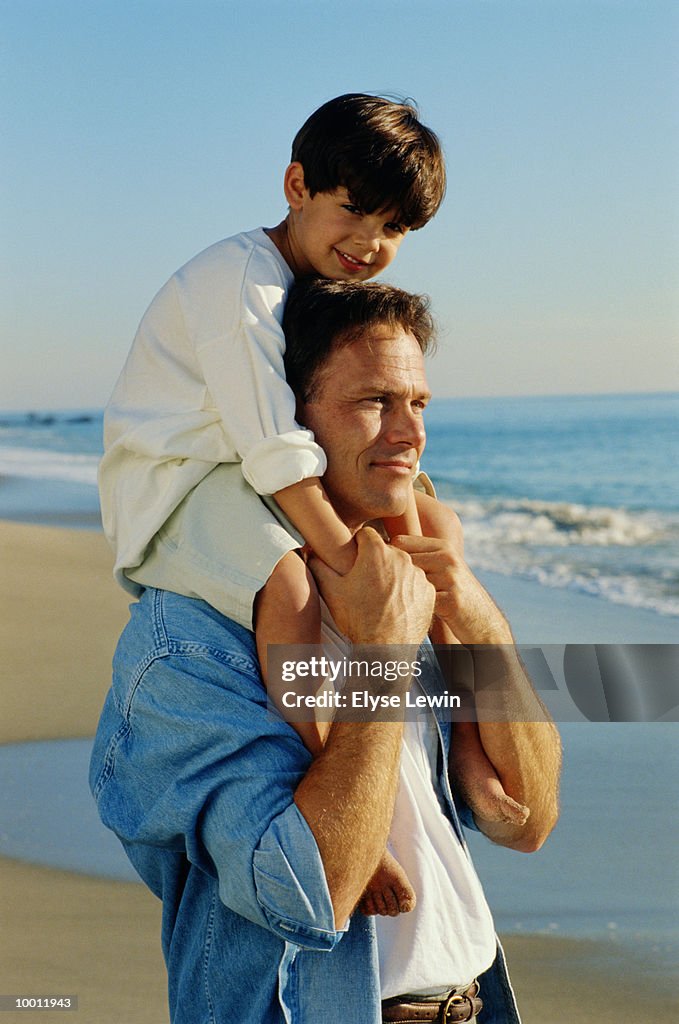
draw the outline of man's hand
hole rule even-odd
[[[337,627],[353,642],[373,645],[404,644],[419,645],[427,634],[434,611],[435,591],[425,574],[424,567],[417,567],[405,551],[386,544],[374,529],[366,527],[356,533],[358,552],[353,568],[342,577],[314,555],[309,558],[308,565],[329,608]]]
[[[436,592],[435,614],[448,625],[458,640],[464,644],[510,644],[514,641],[509,626],[490,596],[469,568],[458,546],[452,540],[442,540],[434,537],[398,536],[392,539],[392,546],[410,555],[413,563],[423,571]]]

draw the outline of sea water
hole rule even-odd
[[[428,444],[423,463],[436,483],[440,496],[452,502],[463,520],[467,558],[473,567],[534,580],[546,586],[571,589],[617,603],[679,616],[679,394],[648,395],[566,396],[445,401],[433,404],[427,421]]]
[[[503,933],[538,934],[595,939],[604,944],[601,950],[618,945],[655,964],[660,975],[679,968],[679,774],[679,727],[673,723],[571,723],[560,726],[564,747],[561,819],[542,850],[529,856],[494,846],[479,834],[468,834],[471,851],[499,931]],[[100,824],[87,784],[91,740],[65,740],[0,746],[0,855],[98,876],[130,881],[137,878],[117,839]]]
[[[454,505],[464,525],[467,560],[476,571],[491,571],[598,597],[605,601],[679,617],[679,393],[642,395],[567,396],[433,400],[426,414],[428,441],[422,464],[436,484],[440,497]],[[0,518],[96,527],[99,523],[95,473],[102,448],[101,412],[0,414]]]
[[[97,467],[102,451],[102,415],[99,410],[82,412],[0,413],[0,518],[32,523],[99,529],[101,525],[97,487]]]

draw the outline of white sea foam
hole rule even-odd
[[[679,529],[679,523],[657,512],[631,512],[625,509],[601,507],[587,507],[581,504],[520,499],[497,499],[486,502],[472,501],[454,503],[463,520],[467,537],[489,542],[508,543],[533,547],[551,546],[564,547],[572,545],[587,546],[638,546],[664,539],[669,532]]]
[[[0,451],[0,476],[18,476],[26,478],[59,480],[96,486],[99,457],[94,455],[69,453],[24,447],[9,447],[1,446]]]
[[[474,568],[535,580],[543,586],[572,589],[619,604],[652,610],[667,615],[679,616],[679,516],[664,513],[604,507],[588,507],[579,504],[516,499],[456,501],[454,505],[464,525],[466,557]],[[640,559],[646,570],[639,571]]]

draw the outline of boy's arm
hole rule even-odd
[[[412,487],[409,494],[408,506],[401,516],[393,518],[384,518],[383,521],[385,528],[390,537],[400,535],[421,536],[423,532],[420,519],[415,491]]]
[[[314,553],[337,572],[343,575],[350,571],[355,561],[356,546],[350,531],[336,513],[318,477],[310,477],[276,492],[274,496],[279,506],[301,533]]]
[[[313,551],[327,564],[337,572],[345,574],[351,570],[355,559],[356,547],[349,530],[336,513],[318,477],[310,477],[275,493],[274,497],[284,512],[302,534]],[[414,491],[411,487],[408,506],[402,516],[383,520],[386,529],[390,536],[401,534],[419,537],[422,533]]]

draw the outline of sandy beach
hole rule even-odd
[[[0,712],[0,743],[92,736],[107,687],[114,644],[127,616],[127,597],[112,583],[110,554],[102,534],[0,522],[0,558],[3,568],[0,611],[3,675]],[[2,928],[0,934],[0,995],[78,995],[80,1024],[162,1024],[167,1021],[164,969],[159,945],[160,905],[142,885],[113,882],[5,859],[0,861]],[[545,936],[512,936],[507,942],[508,957],[525,1024],[559,1024],[563,1021],[597,1020],[600,1024],[639,1017],[660,1022],[676,1019],[678,1005],[668,980],[640,985],[635,964],[617,952],[614,960],[598,943]],[[2,1022],[34,1020],[34,1014],[7,1011]],[[39,1020],[60,1020],[64,1014],[40,1012]],[[0,822],[0,831],[11,829],[11,822]]]

